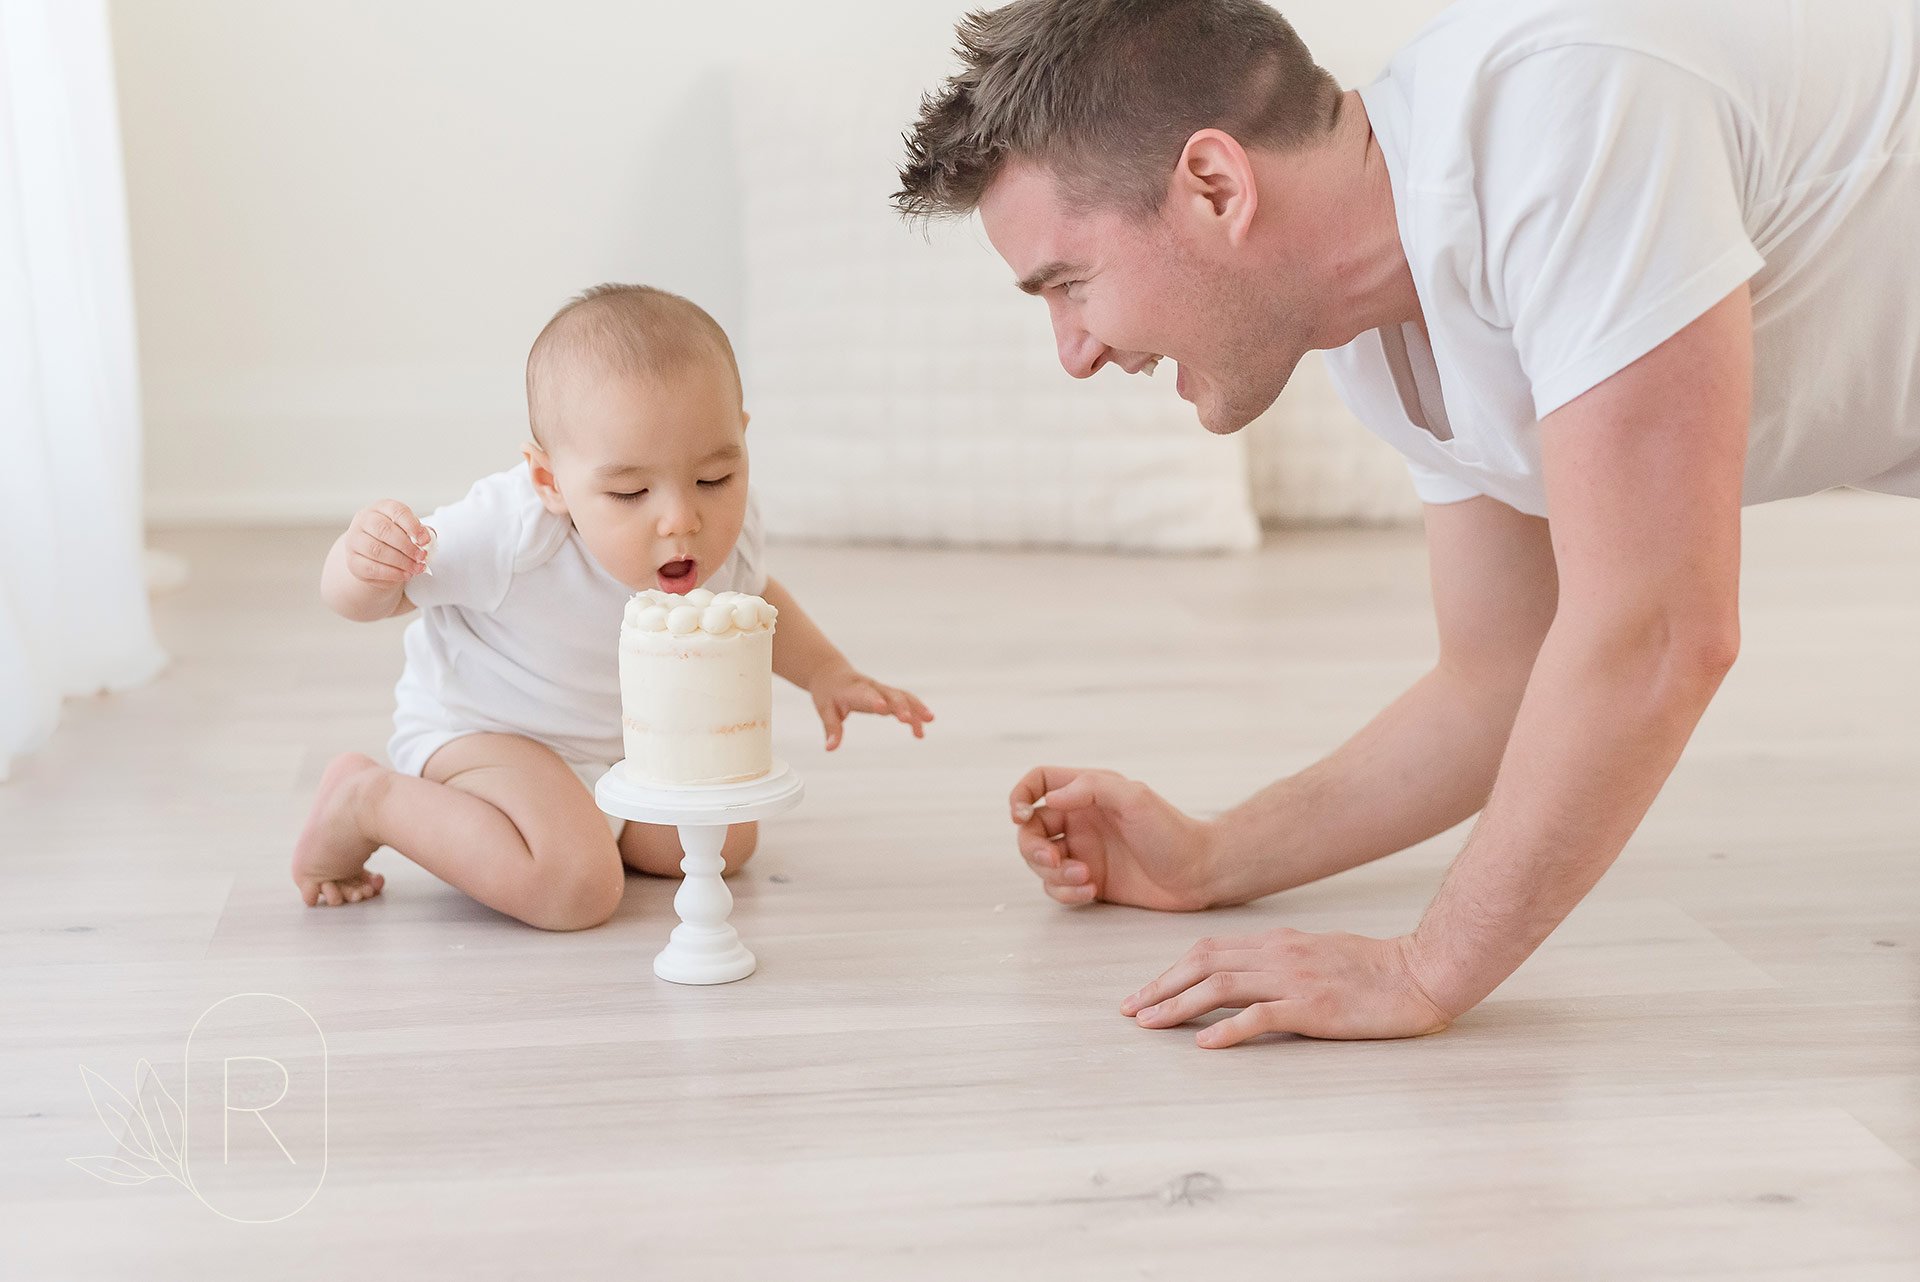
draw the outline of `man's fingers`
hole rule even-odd
[[[1046,767],[1036,767],[1022,776],[1009,794],[1010,813],[1015,824],[1024,824],[1031,818],[1033,804],[1046,794]]]
[[[1047,809],[1065,813],[1100,806],[1114,806],[1127,799],[1124,794],[1129,790],[1140,788],[1135,782],[1113,772],[1101,770],[1079,771],[1069,780],[1043,793]]]
[[[1010,795],[1010,806],[1014,823],[1024,823],[1030,818],[1035,806],[1044,799],[1048,808],[1059,809],[1054,799],[1063,789],[1092,775],[1103,774],[1118,779],[1112,772],[1089,771],[1071,767],[1041,766],[1033,769],[1023,776]],[[1082,806],[1091,802],[1080,802]]]
[[[1044,880],[1066,884],[1081,884],[1091,881],[1091,870],[1085,861],[1070,857],[1057,842],[1034,842],[1030,840],[1022,843],[1021,854],[1031,869]]]
[[[1023,830],[1018,845],[1023,856],[1038,871],[1058,868],[1066,858],[1060,843],[1048,840],[1042,835],[1036,835]]]
[[[1178,961],[1161,975],[1122,1002],[1122,1013],[1132,1016],[1189,988],[1220,970],[1251,970],[1259,968],[1262,960],[1254,951],[1259,941],[1256,936],[1229,940],[1206,939],[1197,943]]]
[[[1211,965],[1200,960],[1191,951],[1173,966],[1123,1001],[1121,1005],[1121,1012],[1130,1017],[1136,1016],[1142,1011],[1197,983],[1211,972]]]
[[[1063,823],[1056,818],[1049,825],[1047,811],[1036,812],[1021,824],[1018,836],[1023,845],[1029,842],[1040,843],[1059,843],[1064,837],[1064,832],[1055,832],[1054,828],[1064,828]]]
[[[1202,1048],[1215,1049],[1232,1046],[1264,1033],[1275,1032],[1297,1032],[1299,1019],[1304,1012],[1305,1003],[1294,998],[1255,1003],[1227,1018],[1198,1031],[1195,1043]]]
[[[1269,973],[1232,969],[1220,969],[1197,980],[1182,990],[1143,1007],[1136,1017],[1141,1026],[1156,1028],[1173,1027],[1217,1009],[1242,1007],[1263,1000],[1271,1000],[1279,997],[1277,977]],[[1239,954],[1240,961],[1225,963],[1229,966],[1253,961],[1246,954]]]

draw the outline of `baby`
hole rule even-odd
[[[463,499],[420,519],[403,503],[386,499],[359,512],[331,549],[321,576],[322,599],[345,618],[370,622],[421,608],[407,632],[388,769],[357,753],[330,763],[292,857],[292,876],[308,906],[353,903],[379,894],[385,878],[365,867],[375,849],[387,844],[486,905],[545,930],[589,928],[611,917],[623,892],[624,865],[652,875],[677,875],[680,851],[674,829],[608,819],[593,803],[592,785],[623,754],[616,644],[626,601],[637,589],[737,591],[761,595],[779,610],[773,670],[811,694],[833,751],[850,712],[892,715],[921,737],[933,716],[917,697],[860,674],[767,571],[758,510],[749,496],[742,387],[729,339],[708,313],[683,298],[646,286],[600,285],[569,302],[538,335],[527,361],[527,393],[532,436],[519,467],[481,479]],[[753,853],[756,827],[735,826],[722,852],[731,872]]]

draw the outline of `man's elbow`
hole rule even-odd
[[[1737,661],[1740,648],[1740,631],[1737,616],[1713,617],[1683,616],[1667,620],[1659,650],[1662,685],[1678,699],[1703,703],[1712,697]]]
[[[1588,638],[1589,652],[1602,671],[1608,671],[1651,696],[1655,706],[1705,706],[1736,662],[1741,641],[1737,612],[1704,610],[1685,606],[1650,606],[1635,610],[1609,610],[1586,616],[1585,626],[1564,617],[1559,622]]]

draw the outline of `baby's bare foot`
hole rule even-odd
[[[291,874],[307,906],[333,906],[368,899],[381,892],[384,876],[366,871],[365,865],[380,843],[367,837],[359,826],[359,804],[368,784],[376,781],[384,768],[363,754],[349,753],[336,758],[324,772],[309,818],[295,845]]]

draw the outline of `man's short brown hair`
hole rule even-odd
[[[646,285],[607,283],[587,289],[565,304],[540,332],[529,353],[526,374],[529,420],[536,442],[549,449],[557,424],[558,391],[562,380],[589,372],[660,380],[706,360],[719,364],[739,389],[739,372],[733,348],[722,327],[703,309],[684,297]]]
[[[1018,0],[999,9],[970,13],[957,28],[962,69],[922,102],[919,120],[905,139],[908,154],[893,203],[910,219],[963,216],[975,208],[1004,163],[1016,157],[1050,168],[1073,196],[1089,204],[1114,205],[1143,214],[1160,208],[1172,170],[1189,137],[1203,128],[1220,128],[1245,146],[1285,150],[1331,130],[1341,96],[1337,82],[1312,57],[1287,20],[1259,0]]]

